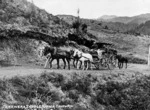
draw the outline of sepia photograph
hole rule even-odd
[[[0,0],[0,110],[150,110],[150,0]]]

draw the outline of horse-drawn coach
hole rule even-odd
[[[45,47],[44,52],[43,50],[44,55],[48,55],[46,54],[50,53],[50,58],[49,56],[47,62],[45,66],[45,68],[48,62],[50,63],[50,69],[52,66],[52,62],[55,58],[57,61],[57,68],[60,68],[59,63],[59,59],[63,59],[62,60],[64,63],[64,70],[66,66],[66,60],[68,64],[68,69],[70,69],[70,64],[71,58],[73,61],[73,66],[78,69],[82,69],[84,70],[91,69],[95,69],[99,70],[104,69],[114,69],[114,68],[116,65],[117,51],[115,49],[109,48],[113,46],[109,44],[105,44],[105,47],[104,44],[102,48],[102,46],[96,46],[98,47],[93,49],[89,49],[85,52],[81,49],[75,48],[63,49],[55,47]]]

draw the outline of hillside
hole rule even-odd
[[[150,35],[150,21],[146,21],[146,22],[141,24],[134,29],[133,29],[127,32],[130,33],[134,33],[139,34]]]
[[[7,0],[3,0],[0,8],[0,14],[3,16],[0,16],[0,31],[1,31],[0,35],[0,39],[4,39],[5,40],[1,40],[2,47],[1,48],[2,51],[6,51],[5,48],[4,43],[11,52],[16,58],[17,56],[15,51],[18,50],[18,51],[23,50],[24,46],[20,44],[22,43],[23,41],[26,46],[26,48],[28,48],[28,45],[32,45],[29,49],[26,49],[27,53],[31,53],[31,51],[36,51],[34,50],[35,46],[36,48],[41,45],[40,41],[44,41],[51,45],[52,44],[55,46],[60,45],[64,45],[68,37],[68,34],[71,30],[71,25],[78,18],[70,15],[62,15],[52,16],[54,15],[48,13],[44,10],[40,9],[32,4],[33,3],[28,2],[25,0],[13,0],[11,1]],[[86,24],[87,26],[87,34],[82,33],[79,37],[81,37],[80,42],[82,39],[83,43],[80,44],[88,47],[92,47],[89,44],[87,40],[91,41],[93,44],[94,40],[92,39],[96,39],[97,41],[109,43],[113,44],[115,48],[117,48],[119,52],[133,55],[133,57],[136,52],[136,56],[140,56],[140,58],[145,59],[146,59],[147,49],[147,41],[146,43],[145,41],[143,45],[136,36],[123,34],[125,32],[135,28],[137,26],[135,25],[125,24],[121,23],[105,22],[101,22],[96,20],[88,19],[81,19],[82,24]],[[141,45],[140,49],[142,49],[141,53],[135,48],[139,46],[137,45]],[[26,38],[30,38],[30,39],[26,39]],[[8,40],[9,38],[9,42],[8,44]],[[33,40],[29,40],[31,39],[35,39]],[[23,52],[19,52],[19,54],[21,53]],[[20,38],[17,40],[15,39]],[[139,44],[135,43],[138,42]],[[147,17],[146,14],[145,17]],[[11,45],[6,45],[9,44]]]
[[[44,41],[48,43],[48,44],[63,45],[61,44],[62,42],[64,46],[65,39],[63,38],[66,38],[68,33],[70,30],[70,25],[64,21],[59,19],[59,18],[48,13],[44,10],[37,7],[31,3],[26,0],[1,0],[0,9],[0,66],[1,64],[2,66],[5,61],[12,62],[19,62],[19,61],[23,62],[23,60],[26,62],[30,62],[30,60],[34,61],[38,60],[38,55],[37,57],[38,51],[38,47],[42,45],[44,43],[41,41]]]
[[[122,33],[136,35],[150,35],[149,26],[150,26],[149,21],[150,18],[150,14],[142,14],[137,16],[131,17],[117,17],[113,15],[111,16],[105,15],[98,19],[106,19],[104,20],[100,20],[86,19],[82,19],[81,17],[81,21],[86,24],[88,25],[89,30],[98,31],[104,31],[102,30],[106,31],[105,28],[109,29],[107,31],[111,33]],[[58,15],[58,17],[62,19],[68,23],[70,24],[74,22],[77,18],[77,17],[69,15]],[[116,20],[116,22],[114,22],[115,20],[111,20],[113,19],[117,19]]]
[[[1,14],[0,18],[1,28],[12,29],[18,29],[25,32],[29,30],[32,31],[37,31],[42,32],[51,36],[57,37],[60,36],[65,36],[65,32],[69,29],[69,25],[63,21],[58,18],[59,17],[53,16],[53,15],[46,12],[45,10],[41,9],[40,9],[31,3],[26,1],[27,0],[2,0],[2,2],[0,8],[0,14]],[[60,31],[59,33],[58,35],[58,31]]]
[[[81,20],[82,22],[87,24],[89,29],[92,30],[101,30],[106,28],[106,27],[113,32],[121,32],[125,33],[136,28],[138,25],[139,24],[134,24],[130,23],[126,24],[119,22],[111,22],[111,21],[109,22],[96,20],[90,19],[82,19],[81,17]],[[58,15],[59,18],[65,20],[66,22],[70,24],[74,22],[77,18],[77,17],[70,15]],[[108,20],[110,20],[109,18]],[[104,17],[105,19],[105,16]]]
[[[112,15],[104,15],[100,17],[96,20],[103,21],[104,21],[107,20],[105,21],[116,18],[118,16]]]
[[[142,34],[146,35],[150,35],[150,32],[148,26],[149,28],[150,14],[150,13],[146,13],[148,14],[143,14],[131,17],[117,17],[111,18],[111,14],[109,17],[108,14],[106,18],[102,16],[103,17],[98,18],[97,20],[104,24],[105,23],[109,29],[114,30],[112,31],[123,32],[129,34],[138,35]],[[107,17],[109,18],[110,16],[110,19],[107,19]]]
[[[18,60],[18,58],[22,63],[22,59],[20,59],[20,56],[26,62],[33,62],[39,60],[38,55],[38,48],[42,46],[45,41],[48,45],[58,46],[56,47],[68,45],[68,35],[69,33],[73,33],[74,31],[72,28],[72,23],[69,24],[67,21],[63,21],[66,19],[63,19],[48,13],[44,10],[40,9],[33,4],[29,2],[26,0],[2,0],[0,11],[1,16],[0,17],[0,44],[1,42],[0,52],[1,56],[0,61],[0,66],[3,62],[3,60],[9,61],[12,59]],[[81,43],[82,47],[86,46],[91,47],[91,45],[85,44],[89,39],[89,42],[92,38],[92,43],[94,42],[95,36],[89,33],[82,33],[81,31],[79,36],[76,36],[80,39]],[[79,42],[70,42],[77,46],[78,45],[77,43]],[[7,50],[8,51],[13,54],[11,55],[7,54]]]
[[[99,38],[99,41],[104,42],[110,43],[114,45],[113,49],[114,48],[116,48],[119,52],[120,53],[124,54],[130,57],[136,57],[142,59],[147,60],[148,49],[148,45],[150,41],[150,39],[147,37],[139,36],[135,36],[133,32],[133,34],[127,34],[125,33],[133,29],[134,31],[138,26],[139,25],[133,24],[126,24],[120,23],[106,22],[102,22],[90,19],[81,19],[81,22],[87,24],[88,26],[88,32],[92,34],[97,37],[98,40]],[[61,15],[61,17],[65,16],[65,20],[71,22],[72,17],[72,15],[70,20],[69,16],[70,17],[68,14],[67,17],[65,15]],[[145,27],[146,30],[150,29],[147,27]],[[142,27],[142,23],[140,26]],[[145,32],[143,31],[141,30],[141,32]],[[73,20],[72,22],[74,22]],[[147,22],[146,23],[147,25]]]

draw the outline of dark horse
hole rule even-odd
[[[73,57],[73,65],[76,69],[77,65],[78,61],[79,61],[79,57],[77,55]]]
[[[45,55],[45,56],[50,53],[51,55],[49,63],[50,63],[50,68],[52,68],[52,62],[55,58],[57,61],[57,69],[59,69],[60,68],[59,63],[59,59],[62,59],[64,63],[64,70],[66,66],[66,61],[64,60],[67,60],[68,64],[68,69],[70,69],[70,64],[71,56],[71,52],[66,50],[61,49],[54,47],[50,47],[46,46],[43,51],[43,55]]]
[[[126,69],[127,67],[128,59],[127,58],[122,56],[123,55],[116,55],[116,59],[118,59],[118,65],[119,69],[123,68],[123,63],[127,64],[126,65]]]

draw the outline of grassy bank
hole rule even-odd
[[[136,74],[131,76],[123,74],[114,74],[98,76],[89,74],[80,73],[63,74],[51,72],[52,73],[43,73],[38,77],[32,75],[24,77],[14,77],[10,79],[0,79],[0,106],[7,105],[71,105],[74,107],[68,108],[57,108],[57,110],[145,110],[150,109],[150,103],[149,105],[150,99],[150,77],[141,75],[140,73],[134,73]],[[16,110],[16,109],[8,109],[11,110]],[[24,109],[17,109],[22,110]]]

